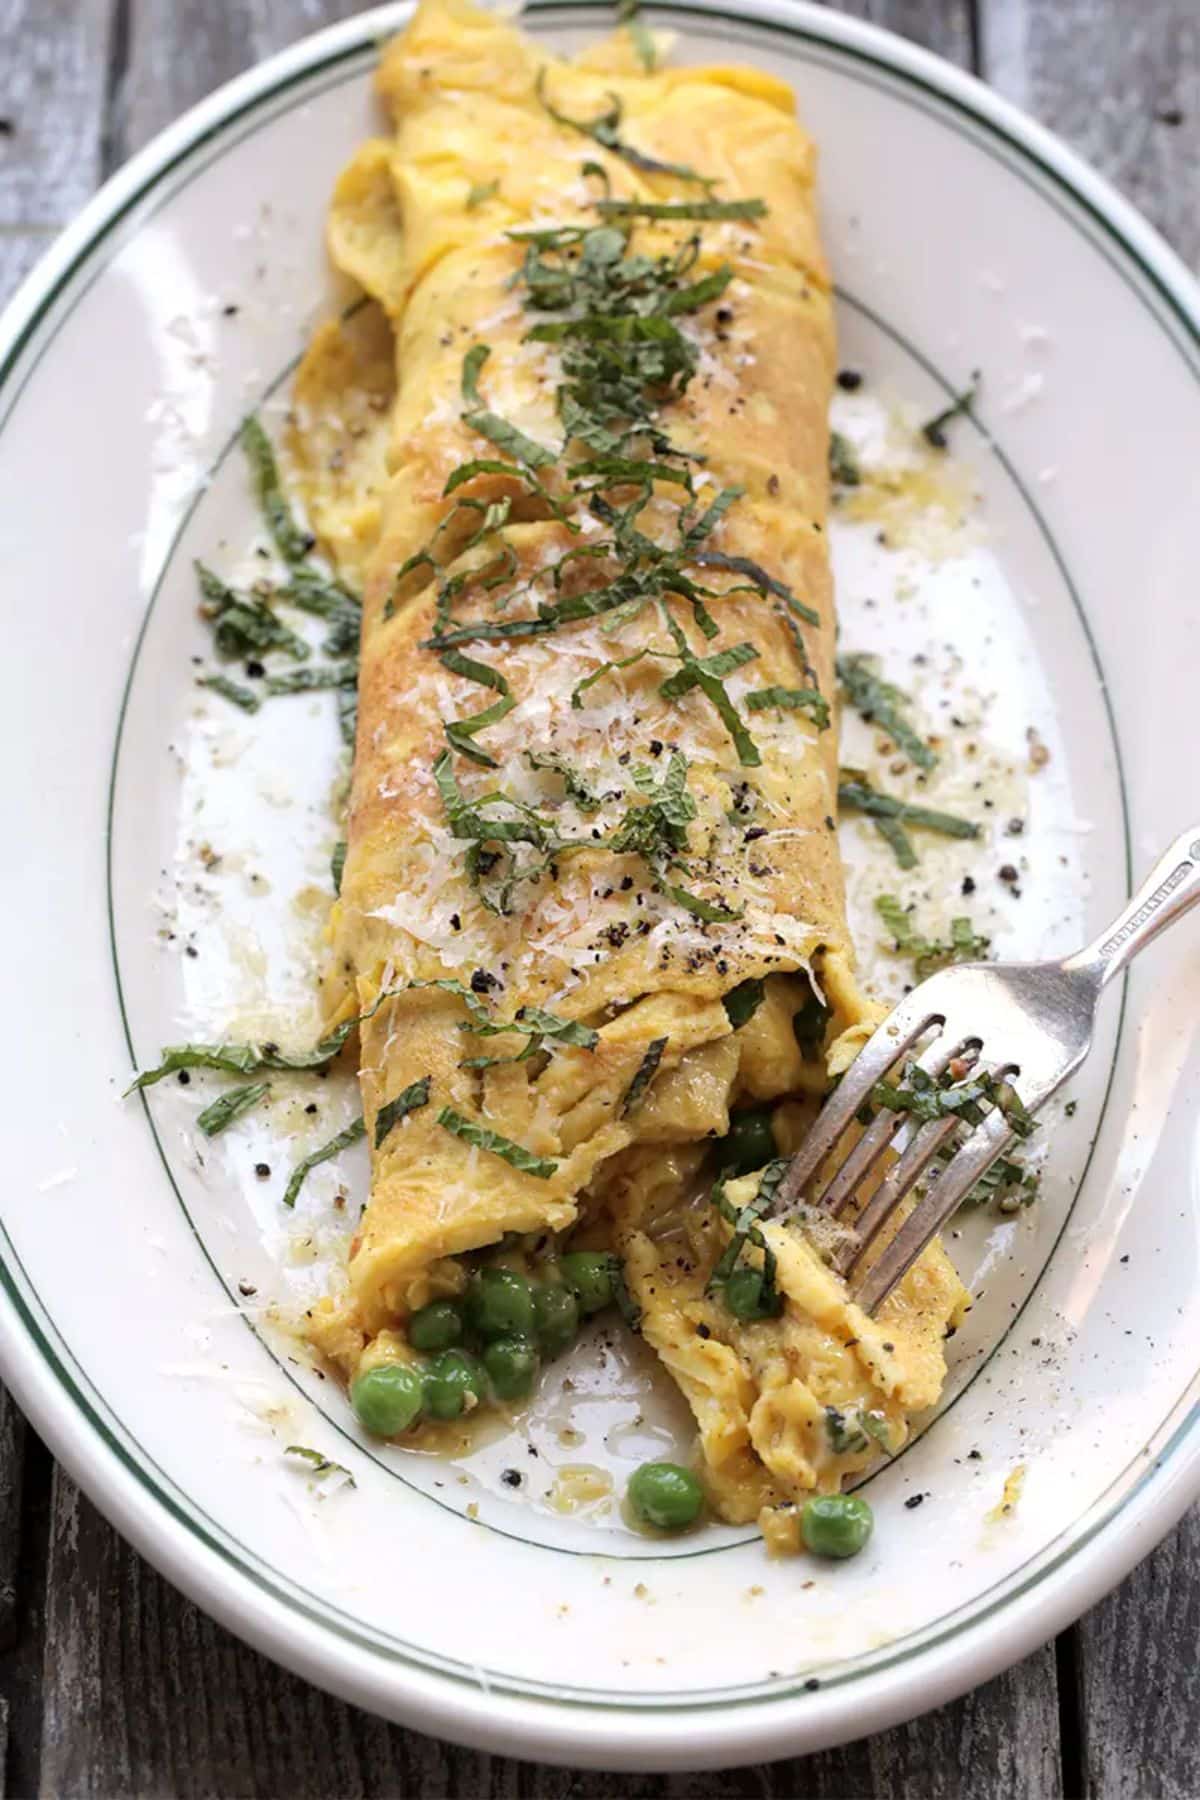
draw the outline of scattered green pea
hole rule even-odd
[[[733,1114],[728,1135],[718,1144],[718,1163],[724,1170],[739,1174],[749,1173],[759,1169],[776,1157],[777,1151],[769,1111],[748,1110]]]
[[[544,1355],[553,1358],[565,1351],[573,1341],[578,1330],[580,1311],[574,1292],[569,1286],[544,1283],[534,1289],[534,1314],[537,1339]]]
[[[806,1547],[817,1555],[829,1558],[843,1559],[856,1555],[866,1546],[873,1529],[873,1513],[867,1502],[854,1495],[819,1495],[806,1502],[801,1512],[801,1531]]]
[[[463,1321],[461,1309],[452,1300],[438,1300],[430,1303],[414,1312],[409,1320],[408,1337],[413,1348],[423,1352],[440,1351],[460,1343],[463,1335]]]
[[[412,1364],[391,1363],[376,1365],[358,1377],[351,1386],[351,1402],[360,1421],[369,1432],[379,1437],[392,1437],[408,1429],[420,1414],[423,1401],[423,1384],[420,1370]]]
[[[586,1316],[597,1312],[612,1303],[615,1295],[615,1261],[611,1253],[581,1251],[569,1253],[562,1258],[561,1266],[564,1278],[575,1295],[580,1313]]]
[[[509,1335],[529,1335],[534,1328],[534,1300],[532,1286],[524,1275],[503,1267],[490,1267],[483,1270],[475,1277],[467,1293],[466,1306],[466,1321],[482,1339],[488,1339]]]
[[[738,1321],[749,1322],[777,1316],[783,1304],[777,1292],[764,1293],[764,1279],[762,1270],[746,1266],[735,1269],[725,1281],[722,1292],[726,1307]]]
[[[485,1348],[482,1354],[483,1364],[497,1398],[508,1401],[526,1397],[532,1389],[538,1373],[539,1361],[536,1345],[529,1338],[507,1336],[494,1339]]]
[[[466,1410],[470,1399],[480,1403],[486,1392],[486,1376],[475,1358],[461,1349],[448,1349],[432,1361],[426,1369],[424,1384],[424,1406],[432,1418],[444,1421],[456,1419]]]
[[[691,1471],[670,1462],[650,1462],[640,1466],[629,1480],[627,1494],[632,1510],[645,1522],[664,1531],[682,1530],[696,1521],[703,1504],[703,1493],[700,1483]]]

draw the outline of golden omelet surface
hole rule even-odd
[[[935,1245],[872,1324],[794,1226],[768,1224],[778,1312],[739,1325],[711,1283],[732,1228],[705,1199],[708,1152],[740,1107],[776,1105],[776,1149],[871,1022],[854,984],[835,829],[834,616],[826,542],[828,411],[835,353],[830,289],[814,218],[814,155],[783,86],[744,68],[641,69],[624,33],[573,64],[544,57],[510,25],[462,0],[425,0],[379,72],[394,129],[363,148],[339,180],[330,215],[331,254],[371,299],[365,317],[319,333],[298,382],[296,448],[312,518],[332,555],[365,578],[357,747],[328,988],[334,1019],[359,1015],[360,1074],[373,1180],[342,1292],[312,1313],[310,1334],[346,1371],[409,1355],[405,1320],[433,1296],[459,1293],[489,1246],[540,1258],[580,1221],[620,1254],[646,1337],[694,1407],[713,1502],[732,1519],[837,1483],[936,1398],[944,1373],[940,1341],[965,1296]],[[738,1250],[760,1272],[763,1249]]]

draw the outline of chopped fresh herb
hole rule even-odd
[[[1038,1196],[1041,1183],[1040,1173],[1027,1167],[1015,1158],[1001,1157],[989,1167],[964,1198],[963,1207],[994,1205],[1001,1213],[1009,1214],[1017,1212],[1032,1204]],[[953,1151],[948,1146],[939,1159],[944,1164],[949,1161]]]
[[[436,1121],[448,1131],[473,1146],[495,1154],[516,1170],[544,1180],[552,1178],[558,1167],[558,1163],[550,1159],[538,1157],[510,1139],[474,1121],[468,1119],[451,1107],[443,1107]]]
[[[904,871],[908,871],[917,866],[918,858],[911,840],[901,824],[895,818],[879,816],[872,821],[876,831],[891,848],[899,866]]]
[[[885,1081],[875,1083],[871,1097],[874,1104],[895,1112],[909,1114],[922,1123],[954,1116],[972,1126],[982,1123],[986,1116],[985,1105],[993,1105],[1003,1113],[1015,1135],[1026,1138],[1034,1130],[1034,1122],[1007,1081],[998,1081],[987,1072],[956,1083],[947,1077],[935,1078],[916,1063],[908,1063],[899,1085]]]
[[[796,616],[812,626],[820,626],[820,616],[816,611],[799,601],[787,584],[772,576],[756,562],[749,558],[724,554],[716,551],[707,550],[696,554],[693,560],[702,566],[722,569],[743,575],[761,592],[770,594],[784,601]]]
[[[724,201],[717,200],[670,202],[601,199],[592,203],[603,218],[610,219],[684,220],[705,221],[738,220],[759,220],[767,214],[766,204],[759,198]]]
[[[444,667],[496,692],[501,697],[490,706],[464,719],[444,723],[445,736],[453,748],[469,759],[484,767],[496,767],[496,761],[473,742],[475,735],[505,717],[515,705],[507,680],[498,670],[466,656],[453,647],[441,651],[441,659]]]
[[[241,432],[241,442],[254,476],[258,500],[271,536],[283,560],[289,564],[302,563],[314,546],[315,538],[298,525],[283,493],[274,451],[266,432],[253,414],[244,420]]]
[[[264,1081],[235,1088],[226,1092],[204,1109],[197,1118],[198,1127],[209,1137],[217,1135],[256,1105],[270,1091],[270,1084]]]
[[[249,713],[254,713],[259,709],[261,702],[259,697],[251,690],[234,682],[222,674],[214,674],[198,678],[197,685],[215,691],[227,700]]]
[[[660,691],[665,698],[677,698],[697,686],[708,699],[732,738],[743,766],[760,766],[761,754],[745,726],[724,685],[724,676],[758,656],[752,644],[744,642],[708,657],[697,658],[682,630],[664,606],[663,617],[676,645],[682,667],[661,684]]]
[[[408,1114],[426,1105],[429,1099],[432,1076],[425,1075],[403,1089],[400,1093],[379,1108],[375,1122],[374,1146],[378,1150],[394,1127]]]
[[[844,435],[836,431],[830,433],[829,456],[830,477],[836,486],[845,487],[859,486],[861,482],[861,471],[854,448]]]
[[[949,447],[945,427],[958,416],[972,416],[972,408],[978,393],[980,378],[977,371],[968,388],[956,396],[949,405],[924,423],[920,428],[922,437],[935,449],[943,450]]]
[[[286,1446],[284,1454],[302,1459],[311,1466],[314,1474],[320,1477],[333,1472],[347,1476],[347,1485],[351,1487],[357,1486],[353,1474],[343,1465],[329,1458],[312,1448],[296,1444]]]
[[[202,596],[201,613],[211,626],[218,650],[225,656],[240,659],[257,657],[274,649],[282,650],[297,659],[307,658],[310,653],[308,643],[283,623],[259,595],[238,593],[198,560],[195,565]]]
[[[551,772],[561,777],[566,795],[582,812],[590,814],[598,810],[602,802],[589,787],[581,775],[556,753],[527,751],[526,759],[534,770]]]
[[[905,801],[900,798],[875,789],[860,771],[843,769],[840,774],[838,796],[840,805],[848,809],[860,811],[878,821],[892,821],[905,825],[917,826],[957,839],[970,839],[979,836],[979,826],[961,816],[938,811]]]
[[[588,137],[641,172],[669,175],[710,188],[714,183],[688,166],[659,160],[640,151],[623,140],[619,134],[623,108],[618,96],[610,96],[610,105],[607,111],[589,120],[576,119],[558,110],[548,97],[546,89],[546,72],[544,68],[538,72],[536,91],[540,102],[555,122],[566,128]]]
[[[470,348],[464,357],[461,374],[461,392],[463,400],[471,407],[478,408],[483,404],[477,386],[479,375],[491,354],[491,348],[487,344],[477,343]]]
[[[276,696],[332,689],[357,688],[358,668],[355,662],[310,666],[267,677],[264,690],[270,695]]]
[[[764,983],[761,979],[750,978],[740,983],[723,995],[722,1003],[731,1027],[736,1031],[748,1023],[762,1004],[765,997]]]
[[[813,988],[800,1008],[793,1014],[793,1033],[805,1061],[821,1061],[826,1033],[832,1010],[819,996]]]
[[[639,58],[646,73],[653,73],[657,65],[656,49],[651,33],[639,16],[640,0],[618,0],[617,11],[618,22],[626,25]]]
[[[472,184],[469,188],[465,203],[468,210],[473,210],[495,197],[500,187],[500,178],[495,178],[490,181]]]
[[[878,1411],[865,1411],[859,1407],[844,1409],[827,1404],[825,1411],[827,1435],[834,1454],[857,1454],[867,1449],[871,1440],[890,1455],[890,1436],[886,1418]]]
[[[642,649],[625,658],[605,662],[573,687],[571,695],[571,704],[573,709],[581,709],[584,705],[582,696],[585,692],[609,674],[635,665],[652,655],[665,655],[665,652],[655,652],[648,649]]]
[[[311,615],[334,621],[349,618],[357,622],[362,614],[359,598],[334,577],[321,574],[309,565],[292,567],[286,584],[278,590],[279,597]]]
[[[622,1117],[626,1117],[638,1108],[657,1071],[668,1043],[668,1038],[664,1036],[650,1042],[623,1097],[620,1110]]]
[[[748,692],[746,699],[747,708],[752,711],[771,709],[797,710],[806,712],[821,731],[827,729],[830,722],[829,704],[816,688],[793,688],[782,686],[769,686]]]
[[[875,659],[862,654],[853,654],[837,658],[837,674],[853,706],[867,722],[875,724],[891,738],[899,749],[923,770],[930,770],[938,763],[935,753],[911,727],[902,715],[900,708],[908,704],[907,697],[896,687],[880,678],[874,669]]]
[[[309,1172],[364,1137],[366,1129],[364,1119],[360,1116],[323,1146],[306,1157],[294,1168],[289,1178],[282,1200],[284,1207],[294,1208],[296,1200]]]
[[[335,894],[340,895],[343,875],[348,846],[345,840],[340,840],[335,846],[331,856],[331,874]]]
[[[876,896],[875,906],[890,934],[897,952],[912,957],[917,978],[923,979],[937,970],[955,963],[985,959],[991,940],[975,932],[968,917],[956,917],[951,920],[949,941],[929,940],[916,930],[911,914],[892,894]]]
[[[752,1200],[739,1210],[727,1198],[724,1179],[717,1181],[709,1199],[724,1220],[733,1227],[732,1234],[707,1283],[707,1292],[714,1293],[726,1282],[737,1266],[748,1241],[762,1252],[762,1286],[759,1306],[763,1317],[779,1311],[783,1304],[776,1287],[776,1258],[759,1225],[759,1220],[769,1211],[789,1165],[789,1158],[779,1158],[768,1163],[761,1173],[757,1190]]]

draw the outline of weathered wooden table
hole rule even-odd
[[[242,1646],[167,1586],[105,1524],[0,1394],[0,1764],[9,1794],[290,1796],[599,1796],[874,1796],[1049,1800],[1052,1796],[1200,1797],[1200,1515],[1193,1515],[1122,1587],[1075,1628],[1000,1679],[913,1724],[816,1757],[708,1776],[619,1778],[546,1769],[462,1751],[383,1723],[319,1693]],[[0,301],[107,175],[192,102],[235,73],[320,25],[358,10],[353,0],[0,0]],[[1200,265],[1200,0],[845,0],[845,9],[874,19],[980,74],[1076,146],[1142,208],[1193,267]]]

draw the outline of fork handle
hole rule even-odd
[[[1200,826],[1181,833],[1158,861],[1118,917],[1095,941],[1063,962],[1063,970],[1091,977],[1099,989],[1120,972],[1150,941],[1200,901]]]

